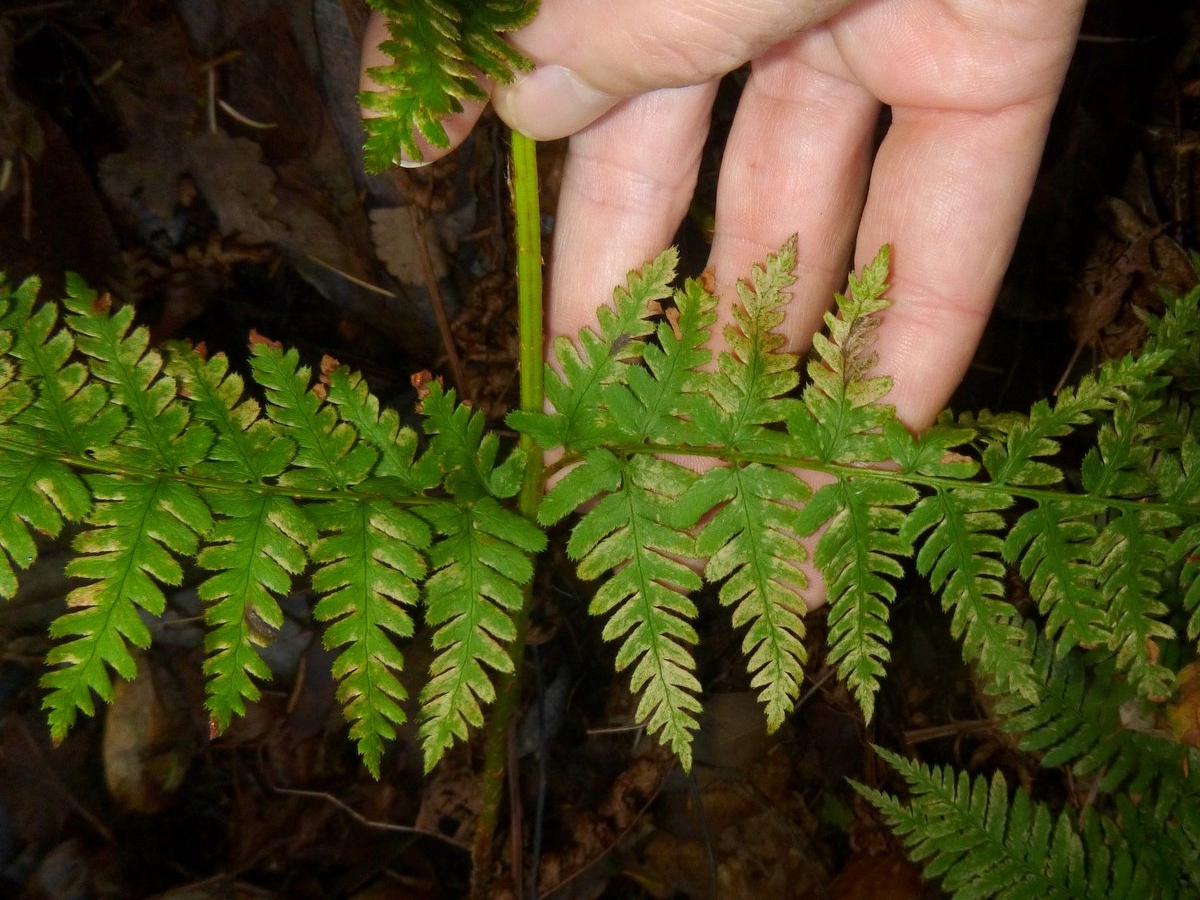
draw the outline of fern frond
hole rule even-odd
[[[1141,898],[1157,896],[1157,878],[1130,856],[1115,825],[1087,812],[1083,830],[1076,830],[1065,812],[1055,817],[1045,804],[1033,802],[1024,791],[1018,790],[1010,803],[1006,781],[998,772],[989,782],[981,777],[973,780],[948,768],[930,769],[877,747],[879,754],[905,778],[912,796],[908,805],[887,794],[854,783],[855,790],[879,809],[891,828],[903,837],[909,857],[924,864],[925,875],[940,878],[945,890],[956,900],[995,898],[1002,900],[1086,900],[1093,898]]]
[[[900,540],[916,545],[920,538],[916,568],[942,596],[943,606],[952,613],[951,632],[963,641],[965,654],[977,663],[983,672],[1001,679],[1007,688],[1031,698],[1036,696],[1036,685],[1017,611],[1005,601],[1004,567],[1000,559],[1003,543],[997,533],[1005,524],[998,512],[1008,506],[1011,498],[970,487],[954,488],[938,487],[933,494],[922,499],[912,510],[899,530]]]
[[[514,70],[528,70],[533,64],[496,34],[517,29],[532,19],[537,7],[537,0],[370,0],[371,6],[388,17],[389,38],[380,47],[394,61],[389,65],[373,68],[368,73],[384,90],[360,94],[360,104],[377,116],[364,119],[369,136],[364,153],[368,171],[381,172],[394,165],[402,153],[415,162],[424,159],[416,136],[439,148],[449,147],[449,138],[440,120],[452,113],[463,111],[462,100],[487,101],[488,93],[478,84],[476,69],[494,81],[512,81]]]
[[[427,771],[437,762],[455,739],[465,739],[468,727],[483,725],[482,705],[495,699],[495,690],[485,666],[499,673],[512,673],[514,665],[504,647],[517,636],[512,616],[525,603],[522,588],[533,576],[532,556],[546,548],[546,537],[535,525],[498,502],[515,494],[520,487],[525,455],[516,450],[497,466],[498,441],[494,433],[484,433],[483,416],[455,403],[453,392],[446,393],[434,382],[423,404],[425,431],[433,437],[429,451],[446,469],[444,484],[455,502],[443,501],[415,508],[439,536],[429,553],[430,576],[425,585],[426,622],[434,627],[433,644],[436,654],[430,668],[430,679],[420,695],[423,720],[420,730]]]

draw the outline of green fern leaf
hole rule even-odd
[[[157,617],[165,610],[165,599],[159,584],[180,585],[183,574],[171,551],[190,556],[198,552],[198,534],[211,526],[211,512],[192,488],[165,477],[141,481],[106,475],[90,475],[87,480],[97,504],[86,519],[93,528],[78,535],[72,546],[79,555],[67,565],[66,575],[86,580],[87,584],[72,590],[67,599],[72,611],[55,620],[50,629],[52,638],[73,638],[51,648],[46,663],[56,667],[43,676],[42,685],[50,690],[42,705],[48,710],[51,733],[55,741],[63,739],[81,711],[90,716],[95,712],[91,692],[110,702],[113,691],[107,668],[111,667],[123,678],[132,679],[137,669],[126,644],[148,648],[151,635],[139,616],[138,609]]]
[[[1003,543],[996,533],[1005,526],[998,511],[1007,507],[1012,498],[970,487],[952,489],[939,486],[935,493],[922,499],[908,516],[899,531],[900,540],[913,545],[924,534],[917,556],[918,571],[929,579],[932,588],[942,593],[943,606],[952,612],[951,629],[955,637],[963,640],[965,654],[985,672],[1002,680],[1007,689],[1035,698],[1037,685],[1030,665],[1028,651],[1016,610],[1004,600],[1004,567],[1000,559]]]
[[[512,616],[524,603],[522,588],[533,576],[532,556],[546,548],[546,536],[532,523],[499,503],[519,491],[525,456],[517,450],[497,466],[499,446],[495,433],[486,433],[482,415],[456,403],[454,395],[433,382],[422,405],[425,431],[432,437],[429,451],[445,469],[444,484],[455,502],[438,502],[414,508],[440,537],[429,551],[430,576],[425,585],[426,622],[434,628],[433,643],[436,654],[420,701],[424,720],[420,728],[427,771],[432,768],[456,738],[465,740],[469,727],[483,725],[482,704],[491,703],[496,693],[485,667],[501,673],[513,672],[513,664],[504,647],[517,636]]]
[[[733,608],[734,627],[747,627],[743,645],[752,679],[766,710],[770,730],[778,728],[792,709],[799,693],[807,656],[803,641],[805,630],[802,618],[806,609],[802,593],[808,581],[800,566],[806,555],[798,540],[797,504],[805,502],[812,491],[792,473],[757,464],[741,466],[721,467],[706,472],[680,501],[680,507],[718,508],[698,534],[694,555],[707,560],[703,574],[710,583],[721,583],[719,597],[722,604]],[[682,524],[691,525],[694,516],[689,514]]]
[[[402,426],[395,411],[382,411],[361,376],[340,367],[331,372],[328,399],[346,422],[379,453],[373,476],[355,486],[355,493],[382,492],[383,496],[319,504],[312,512],[323,535],[310,552],[316,566],[312,586],[324,595],[313,613],[318,620],[331,623],[324,637],[328,649],[342,649],[333,666],[338,693],[365,764],[377,778],[385,744],[396,736],[396,726],[407,720],[402,704],[408,694],[398,678],[404,659],[393,639],[410,637],[415,626],[406,608],[416,606],[420,598],[418,583],[426,574],[425,554],[433,538],[425,521],[397,505],[397,501],[411,500],[437,484],[438,474],[432,465],[414,466],[417,438],[414,430]]]
[[[1165,698],[1173,691],[1174,673],[1158,663],[1155,639],[1170,641],[1175,637],[1174,629],[1162,620],[1169,608],[1160,600],[1170,543],[1159,532],[1177,523],[1177,518],[1169,513],[1144,511],[1124,513],[1105,526],[1091,548],[1092,561],[1097,566],[1100,589],[1107,603],[1103,627],[1110,637],[1109,644],[1116,652],[1119,665],[1128,672],[1145,697]]]
[[[310,552],[316,567],[312,587],[323,595],[313,612],[316,620],[329,623],[324,640],[327,649],[341,649],[333,665],[333,674],[338,683],[338,697],[351,724],[350,732],[369,771],[377,778],[385,744],[396,736],[396,726],[407,720],[401,704],[408,696],[398,677],[404,661],[392,638],[407,638],[413,634],[413,622],[405,607],[415,607],[419,600],[418,582],[425,574],[424,552],[432,539],[425,522],[382,498],[363,501],[337,501],[314,505],[311,513],[322,535]]]
[[[276,598],[290,591],[293,576],[299,575],[308,563],[304,548],[316,540],[316,531],[308,517],[288,498],[248,488],[241,491],[212,491],[205,494],[216,519],[197,561],[200,567],[217,573],[200,584],[199,594],[206,603],[205,672],[207,679],[207,705],[217,730],[224,731],[233,717],[245,714],[245,701],[256,702],[262,696],[255,682],[269,680],[272,674],[256,648],[265,646],[283,625],[283,614]]]
[[[93,505],[89,488],[63,458],[86,459],[91,448],[108,446],[122,430],[126,421],[119,407],[108,404],[108,393],[102,385],[90,380],[84,364],[71,361],[75,343],[67,329],[56,329],[56,308],[47,304],[35,310],[39,282],[30,278],[14,292],[4,287],[5,314],[0,319],[0,332],[18,366],[4,366],[5,376],[17,379],[4,384],[3,420],[0,424],[0,548],[0,597],[11,597],[18,587],[14,568],[29,568],[38,554],[32,531],[57,537],[65,521],[81,521]]]
[[[1105,618],[1105,603],[1096,582],[1096,571],[1089,563],[1097,531],[1093,521],[1095,510],[1091,504],[1064,499],[1043,501],[1023,514],[1012,527],[1004,543],[1004,559],[1010,563],[1019,562],[1019,572],[1029,585],[1029,592],[1046,618],[1046,635],[1062,639],[1064,646],[1093,646],[1106,642],[1110,636],[1102,626]]]
[[[517,29],[532,19],[537,7],[536,0],[372,0],[370,5],[388,17],[389,39],[380,46],[394,63],[370,69],[369,73],[384,90],[360,94],[362,107],[377,115],[364,120],[369,136],[364,152],[368,171],[381,172],[394,165],[402,153],[415,162],[424,159],[416,136],[439,148],[449,147],[449,138],[440,120],[450,114],[463,111],[462,100],[486,101],[489,95],[478,82],[476,69],[494,81],[512,81],[514,70],[528,70],[533,64],[496,34]]]
[[[815,334],[813,342],[814,357],[807,366],[810,382],[803,392],[803,403],[788,420],[788,429],[795,441],[794,456],[822,461],[858,462],[881,461],[887,458],[888,446],[880,431],[895,415],[892,407],[878,403],[891,388],[890,378],[870,375],[877,359],[872,347],[879,314],[889,303],[885,296],[891,252],[886,245],[858,277],[851,273],[849,293],[836,295],[837,315],[826,313],[824,318],[829,335]]]
[[[1170,671],[1156,662],[1155,639],[1171,640],[1175,630],[1162,620],[1168,610],[1160,598],[1171,543],[1162,533],[1182,523],[1175,511],[1129,509],[1118,514],[1102,528],[1090,551],[1091,562],[1097,569],[1097,582],[1107,611],[1102,624],[1123,668],[1127,669],[1146,697],[1164,697],[1170,693],[1173,680]],[[1162,401],[1144,393],[1133,395],[1119,404],[1108,422],[1099,430],[1096,447],[1084,457],[1081,470],[1083,488],[1094,496],[1109,498],[1136,498],[1155,495],[1154,449],[1158,435],[1152,421]]]
[[[482,706],[495,700],[495,690],[484,666],[501,673],[511,673],[514,666],[504,647],[517,636],[511,615],[524,603],[521,588],[533,576],[529,555],[545,548],[544,534],[490,497],[483,497],[469,507],[443,503],[420,507],[419,512],[441,537],[429,552],[431,575],[425,585],[426,622],[435,628],[433,642],[436,655],[430,667],[430,679],[420,695],[423,720],[420,730],[427,772],[456,739],[466,739],[469,727],[483,725]]]
[[[216,518],[197,561],[200,567],[217,573],[200,584],[199,595],[205,601],[207,705],[217,730],[223,731],[234,716],[244,714],[246,701],[255,702],[262,696],[255,682],[269,679],[271,673],[258,650],[284,622],[277,598],[289,592],[293,578],[307,567],[306,547],[316,541],[317,533],[310,520],[291,499],[272,493],[266,485],[284,471],[295,454],[295,443],[281,434],[278,426],[262,417],[258,402],[244,397],[242,377],[228,371],[228,359],[219,354],[208,360],[189,347],[175,346],[170,353],[167,370],[178,380],[182,395],[190,398],[193,417],[208,424],[217,437],[207,459],[193,467],[196,474],[218,482],[229,482],[226,489],[211,488],[203,493]]]
[[[821,488],[801,513],[800,534],[810,534],[826,523],[826,530],[819,540],[813,560],[824,576],[829,606],[827,663],[837,666],[838,674],[851,689],[868,722],[873,715],[874,697],[890,655],[888,650],[891,634],[888,624],[889,607],[897,598],[894,580],[904,577],[900,559],[912,555],[911,541],[900,533],[906,514],[901,510],[916,502],[919,494],[909,485],[891,481],[839,476],[836,481]]]
[[[686,769],[691,763],[691,735],[697,726],[699,683],[693,674],[695,667],[689,648],[698,638],[691,624],[697,610],[686,594],[700,588],[700,578],[679,559],[695,556],[693,539],[672,525],[673,502],[695,478],[694,473],[660,458],[638,454],[625,461],[605,451],[596,451],[587,460],[592,469],[612,468],[600,479],[614,486],[580,521],[568,542],[568,556],[579,561],[578,574],[588,580],[615,569],[595,594],[589,610],[593,615],[608,616],[603,632],[604,639],[622,641],[615,660],[618,671],[632,665],[631,687],[640,694],[637,717],[675,751]]]
[[[134,677],[135,667],[125,641],[145,649],[150,636],[136,609],[160,616],[166,604],[159,584],[179,585],[183,574],[173,554],[196,556],[200,537],[213,526],[210,509],[193,486],[175,477],[204,458],[213,435],[204,425],[190,422],[187,407],[177,399],[176,380],[162,373],[162,356],[148,348],[149,336],[144,328],[132,329],[132,312],[128,307],[115,310],[77,279],[69,278],[66,306],[72,313],[67,320],[80,350],[91,358],[91,372],[111,386],[111,398],[128,413],[128,426],[109,446],[90,448],[95,458],[139,464],[146,474],[135,471],[128,475],[93,474],[86,478],[96,503],[86,520],[91,527],[76,538],[72,546],[79,555],[67,566],[67,574],[89,582],[67,596],[73,611],[53,622],[51,636],[73,638],[49,651],[47,663],[58,667],[43,677],[52,736],[61,741],[81,710],[90,715],[94,710],[90,692],[111,700],[112,690],[106,666],[126,678]]]
[[[1045,804],[1032,802],[1022,790],[1009,802],[1007,784],[998,772],[990,782],[981,777],[971,781],[964,772],[956,777],[951,769],[929,769],[878,747],[878,753],[906,779],[912,798],[908,806],[886,794],[854,783],[855,790],[879,809],[890,826],[903,837],[909,857],[924,862],[926,876],[941,878],[945,890],[956,900],[995,898],[1002,900],[1090,900],[1096,898],[1147,897],[1151,879],[1129,856],[1107,845],[1116,830],[1112,825],[1106,831],[1089,816],[1083,832],[1076,831],[1067,815],[1053,816]]]

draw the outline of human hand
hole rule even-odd
[[[493,92],[496,110],[512,126],[539,140],[572,135],[561,189],[549,278],[548,326],[551,334],[576,334],[630,271],[668,245],[691,199],[718,79],[749,60],[752,67],[723,156],[710,265],[722,296],[732,296],[732,283],[794,232],[799,235],[798,281],[784,327],[790,351],[804,351],[851,259],[860,267],[884,242],[893,244],[892,305],[878,333],[879,370],[894,378],[890,400],[909,427],[922,428],[944,407],[973,355],[1015,243],[1053,110],[1074,45],[1085,0],[723,0],[543,0],[533,23],[510,37],[537,65],[535,72]],[[455,145],[467,134],[482,109],[475,104],[446,124]],[[873,161],[871,155],[880,103],[891,106],[892,124]],[[377,64],[381,22],[366,36],[365,68]]]

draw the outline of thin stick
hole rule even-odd
[[[418,253],[418,257],[430,296],[439,332],[450,371],[451,380],[461,399],[468,400],[464,392],[465,382],[454,338],[444,304],[425,234],[423,218],[417,206],[411,203],[407,206]]]
[[[429,831],[412,826],[408,826],[368,819],[352,807],[328,792],[272,786],[274,792],[285,795],[319,799],[331,804],[348,815],[363,826],[373,829],[394,832],[408,835],[433,838],[460,850],[469,850],[467,846],[437,832]]]

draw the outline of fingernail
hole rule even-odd
[[[401,168],[410,169],[422,168],[431,164],[432,160],[427,159],[417,160],[413,160],[400,156],[395,159],[396,164]]]
[[[498,85],[493,96],[493,103],[499,116],[512,128],[536,140],[552,140],[570,135],[591,123],[614,105],[619,98],[601,92],[584,83],[575,73],[563,66],[548,65],[539,68],[510,85]]]

